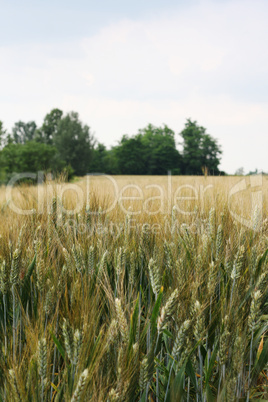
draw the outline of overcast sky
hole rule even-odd
[[[212,1],[166,0],[102,0],[96,1],[84,0],[0,1],[0,119],[9,130],[17,120],[28,121],[34,119],[39,126],[45,115],[55,106],[66,112],[73,110],[78,112],[82,121],[90,126],[97,139],[108,146],[115,145],[123,134],[134,134],[149,123],[156,125],[166,124],[177,133],[176,138],[180,142],[179,133],[183,128],[187,118],[191,118],[206,128],[208,133],[219,140],[223,151],[221,169],[233,174],[237,168],[244,167],[246,172],[257,169],[268,171],[268,0],[216,0]]]

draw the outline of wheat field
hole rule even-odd
[[[268,177],[182,177],[88,176],[74,183],[47,180],[45,184],[2,187],[0,191],[1,224],[0,231],[0,400],[8,401],[248,401],[268,399],[268,210]]]

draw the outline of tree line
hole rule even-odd
[[[188,118],[184,128],[179,134],[181,139],[180,150],[176,146],[175,132],[166,125],[156,127],[150,124],[143,129],[138,130],[137,134],[131,136],[124,134],[116,146],[107,149],[105,145],[98,142],[92,133],[89,126],[84,124],[80,121],[78,113],[72,112],[65,114],[59,109],[54,109],[45,116],[42,126],[38,127],[34,121],[27,122],[17,121],[10,132],[6,131],[2,122],[0,120],[0,182],[7,182],[13,173],[45,171],[56,173],[65,171],[69,178],[73,175],[82,176],[89,173],[123,174],[130,175],[165,175],[170,170],[172,174],[185,175],[201,175],[206,173],[216,175],[225,174],[219,170],[221,148],[216,139],[207,133],[205,128]]]

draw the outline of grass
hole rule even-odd
[[[233,188],[245,178],[233,177],[113,177],[94,176],[70,185],[52,182],[45,185],[17,187],[8,192],[4,186],[0,190],[1,223],[0,228],[0,400],[13,401],[241,401],[268,399],[267,372],[268,341],[267,337],[268,323],[268,259],[267,180],[262,177],[262,183],[243,182],[243,191],[231,193]],[[27,215],[18,212],[35,210]]]

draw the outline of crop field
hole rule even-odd
[[[45,184],[0,187],[0,401],[162,401],[247,401],[268,400],[268,178],[264,176],[238,177],[173,177],[163,176],[87,176],[74,183],[47,180]]]

